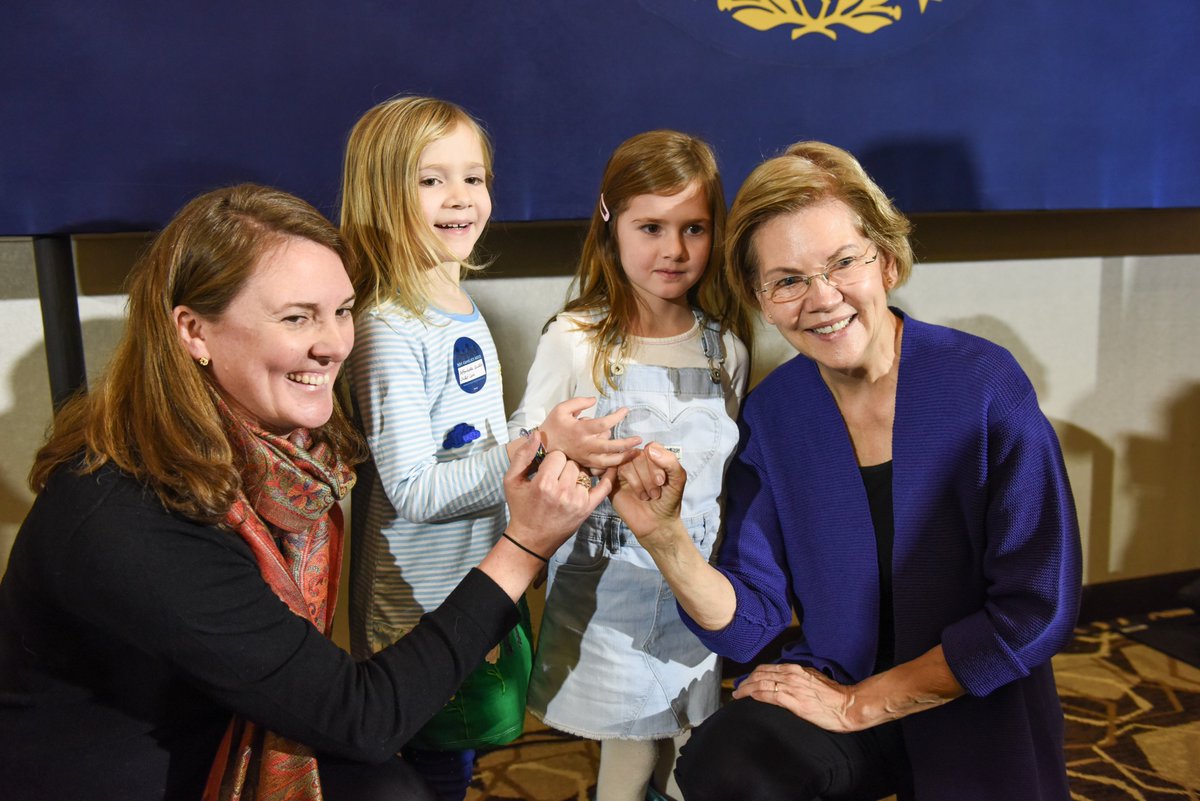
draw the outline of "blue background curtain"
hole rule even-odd
[[[942,211],[1200,207],[1200,3],[1195,0],[807,0],[647,0],[471,2],[467,0],[168,2],[82,3],[24,0],[0,12],[0,235],[156,229],[192,195],[223,184],[251,179],[296,192],[335,217],[342,152],[349,127],[372,104],[399,93],[430,94],[457,101],[482,120],[496,144],[496,220],[568,219],[589,216],[605,159],[622,139],[641,130],[669,126],[704,136],[718,152],[730,197],[753,166],[797,139],[823,139],[850,149],[907,212]]]

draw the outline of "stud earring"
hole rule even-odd
[[[200,357],[198,361],[201,367],[205,367],[209,365],[210,361],[208,357]]]

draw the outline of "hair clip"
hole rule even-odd
[[[611,214],[605,202],[603,193],[601,193],[599,201],[600,215],[605,222],[609,222]]]

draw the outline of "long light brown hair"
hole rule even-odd
[[[597,387],[614,386],[611,356],[625,346],[638,314],[637,297],[620,263],[616,228],[617,218],[637,195],[676,195],[694,181],[703,189],[712,219],[712,248],[702,277],[688,292],[688,301],[720,325],[722,332],[731,331],[750,348],[751,344],[750,315],[740,305],[728,287],[722,265],[726,211],[723,189],[713,151],[703,140],[674,130],[655,130],[633,136],[618,147],[608,161],[599,191],[610,214],[605,221],[598,196],[585,240],[575,280],[580,295],[566,305],[564,312],[592,312],[601,316],[585,327],[594,342],[593,378]]]
[[[911,224],[850,153],[833,145],[806,140],[790,146],[782,156],[767,160],[754,169],[740,188],[729,214],[725,266],[729,282],[747,309],[757,311],[759,307],[755,293],[759,273],[753,236],[764,223],[776,217],[797,212],[831,199],[845,203],[854,215],[859,232],[895,261],[898,279],[893,288],[902,285],[911,273],[914,258],[909,238]]]
[[[201,522],[218,523],[234,501],[241,484],[239,458],[227,439],[216,406],[217,387],[186,351],[173,320],[173,308],[184,304],[204,318],[219,319],[250,277],[262,255],[289,237],[303,238],[329,248],[344,259],[344,246],[336,229],[314,207],[285,192],[249,183],[208,192],[190,201],[159,234],[130,274],[127,323],[111,360],[92,391],[72,397],[56,416],[51,437],[37,455],[29,478],[32,489],[40,492],[52,471],[63,465],[79,465],[83,473],[93,472],[109,462],[153,489],[166,508]],[[345,459],[354,464],[366,457],[365,444],[344,415],[335,393],[333,416],[325,425],[311,432],[317,441],[328,444]]]
[[[348,249],[348,265],[360,309],[392,305],[419,319],[425,319],[428,304],[427,273],[439,264],[456,260],[426,221],[418,194],[420,155],[429,144],[451,134],[460,123],[477,133],[483,153],[487,188],[491,191],[493,176],[492,147],[481,125],[457,104],[429,97],[411,96],[390,99],[368,110],[352,128],[346,147],[343,168],[340,226]],[[466,271],[477,267],[470,262],[461,264]]]

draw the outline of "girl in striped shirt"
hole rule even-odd
[[[368,110],[349,135],[344,165],[341,222],[359,306],[355,345],[348,372],[353,405],[374,457],[363,469],[353,495],[350,622],[352,650],[360,659],[402,637],[424,613],[436,607],[503,534],[506,522],[502,478],[517,444],[508,439],[499,362],[488,325],[459,281],[491,213],[492,150],[482,127],[457,105],[432,98],[402,96]],[[403,752],[444,799],[463,799],[471,777],[475,748],[506,743],[521,733],[530,658],[528,623],[518,626]],[[575,417],[590,401],[563,403],[544,427],[543,444],[588,455],[587,465],[615,464],[636,440],[612,441],[609,431],[623,412],[593,421]]]

